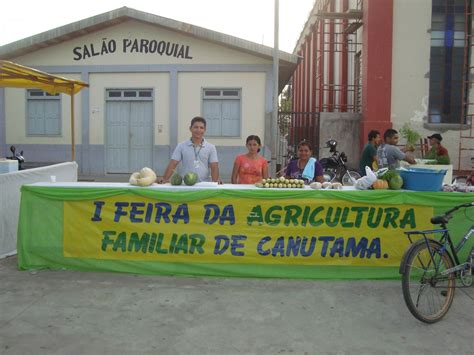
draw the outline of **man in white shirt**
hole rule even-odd
[[[206,130],[206,120],[201,117],[194,117],[191,121],[190,130],[192,135],[190,139],[178,144],[172,155],[171,159],[165,171],[163,178],[158,180],[160,183],[168,181],[180,162],[180,176],[190,172],[195,172],[198,176],[200,181],[211,181],[215,182],[219,181],[219,176],[217,152],[215,146],[204,139],[204,135]]]
[[[387,167],[390,169],[395,169],[400,167],[400,160],[404,160],[411,164],[415,164],[416,162],[412,156],[408,155],[397,147],[395,146],[398,142],[399,138],[397,130],[392,129],[387,129],[384,134],[384,143],[380,145],[377,151],[378,163],[378,169]]]

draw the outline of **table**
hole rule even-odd
[[[18,171],[18,161],[16,160],[10,160],[6,159],[4,160],[0,160],[0,173],[7,173],[11,172]]]
[[[359,191],[348,188],[341,190],[281,189],[261,189],[248,185],[222,185],[215,187],[155,185],[145,188],[118,183],[39,183],[23,186],[18,234],[18,258],[20,270],[42,268],[124,272],[147,274],[327,279],[398,278],[398,265],[408,242],[402,231],[414,229],[431,229],[429,218],[458,204],[473,201],[473,195],[456,193],[394,191],[388,190]],[[457,214],[450,225],[459,237],[470,225],[463,214]]]

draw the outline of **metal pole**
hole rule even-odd
[[[72,91],[70,96],[71,98],[71,135],[72,155],[72,161],[75,161],[75,136],[74,117],[74,92]]]
[[[277,153],[277,149],[278,141],[277,143],[278,117],[278,99],[279,69],[279,0],[274,0],[274,38],[273,61],[273,102],[272,123],[271,127],[272,129],[271,155],[272,165],[272,175],[276,174]]]

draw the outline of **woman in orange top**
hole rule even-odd
[[[259,182],[264,178],[268,178],[268,162],[261,156],[259,154],[261,146],[261,141],[259,137],[255,135],[249,135],[246,140],[246,146],[248,150],[247,154],[238,155],[235,160],[232,175],[232,184],[254,184]]]

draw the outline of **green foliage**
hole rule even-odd
[[[436,161],[429,162],[425,164],[429,165],[448,165],[450,164],[450,160],[449,156],[436,156],[427,159],[433,159]]]
[[[449,156],[439,156],[438,157],[437,152],[435,147],[432,147],[427,153],[425,158],[435,160],[434,162],[429,162],[426,164],[433,165],[448,165],[450,164],[450,160]]]
[[[389,170],[379,178],[388,181],[390,181],[392,177],[397,176],[399,176],[399,173],[397,171],[393,170]]]
[[[400,135],[401,133],[402,137],[406,139],[407,143],[413,145],[417,143],[421,137],[421,136],[417,131],[413,130],[410,124],[409,123],[405,123],[400,130]]]

